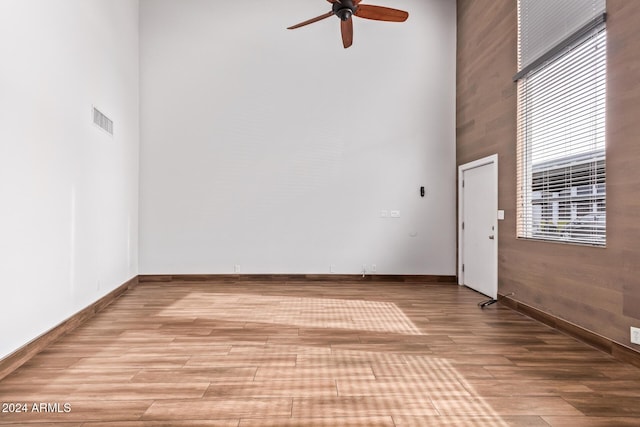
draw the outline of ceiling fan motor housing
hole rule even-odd
[[[332,9],[335,15],[339,17],[343,22],[351,18],[355,11],[357,7],[353,4],[352,0],[342,0],[340,4],[337,2],[333,3]]]

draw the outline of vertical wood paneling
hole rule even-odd
[[[640,133],[640,122],[638,118],[640,111],[640,37],[638,31],[640,24],[640,2],[632,2],[621,0],[609,0],[608,5],[609,20],[608,27],[608,52],[607,145],[608,237],[611,247],[616,249],[617,261],[623,304],[622,310],[623,327],[629,323],[640,327],[640,264],[638,260],[640,248],[640,168],[640,145],[637,140]],[[629,340],[629,330],[627,325],[621,333]]]
[[[640,164],[640,145],[637,140],[640,130],[640,35],[640,2],[613,0],[607,2],[608,21],[607,108],[607,245],[605,249],[563,244],[521,240],[516,238],[516,86],[512,79],[517,67],[517,0],[458,0],[457,105],[457,165],[494,153],[499,154],[499,208],[505,210],[505,220],[500,222],[499,263],[499,293],[505,295],[513,292],[516,300],[639,351],[640,347],[629,343],[629,325],[640,326]]]

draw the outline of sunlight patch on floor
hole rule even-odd
[[[179,316],[187,312],[190,316],[228,321],[270,323],[303,327],[343,329],[411,335],[422,335],[421,331],[412,322],[394,303],[374,301],[277,296],[267,296],[254,294],[206,293],[193,293],[173,303],[158,314],[162,316]]]

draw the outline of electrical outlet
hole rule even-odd
[[[240,273],[240,265],[236,264],[235,266],[234,264],[234,272],[236,273]]]
[[[392,210],[390,213],[391,218],[400,218],[400,211],[398,210]]]
[[[330,267],[330,273],[335,273],[335,265],[331,264]]]
[[[632,327],[630,327],[630,335],[631,343],[640,345],[640,328]]]
[[[371,267],[371,272],[375,273],[377,271],[377,267],[376,264],[372,264]]]

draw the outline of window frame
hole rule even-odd
[[[518,83],[517,108],[517,222],[516,237],[520,239],[598,247],[606,247],[606,140],[605,129],[606,107],[606,13],[602,13],[518,72],[513,78]],[[546,163],[556,163],[555,170],[550,166],[546,169],[539,166],[545,162],[534,164],[532,151],[535,143],[532,139],[530,130],[534,96],[527,92],[527,83],[539,73],[547,70],[579,52],[579,47],[593,41],[596,51],[602,42],[604,59],[599,59],[600,52],[583,54],[578,60],[589,60],[589,66],[601,66],[603,85],[602,93],[594,96],[594,102],[600,108],[584,115],[594,122],[594,148],[592,152],[582,152],[582,164],[574,162],[581,155],[558,156]],[[546,179],[549,185],[564,185],[564,187],[555,187],[545,199],[544,191],[534,191],[536,179],[544,184],[544,174],[562,173],[564,169],[568,170],[568,178]],[[568,138],[563,138],[557,143],[546,143],[545,148],[566,147]],[[552,90],[539,96],[551,98],[555,94],[553,87],[559,83],[550,79]],[[583,91],[587,93],[593,82],[585,80]],[[552,219],[547,230],[543,219],[545,214]],[[595,148],[599,134],[602,140],[602,148]],[[558,220],[560,213],[571,221]],[[577,194],[588,190],[590,184],[591,194]],[[520,60],[520,34],[519,30],[519,64]],[[583,212],[590,202],[589,212]],[[579,105],[577,100],[571,106]],[[574,77],[570,74],[567,79]],[[584,230],[591,230],[590,234]]]

